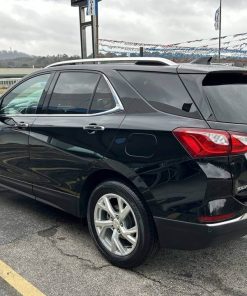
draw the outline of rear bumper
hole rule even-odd
[[[178,249],[185,249],[189,250],[205,248],[215,243],[221,242],[247,235],[247,213],[242,216],[238,218],[223,222],[211,224],[200,224],[171,220],[158,217],[154,217],[155,222],[160,244],[163,247]]]

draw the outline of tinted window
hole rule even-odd
[[[103,77],[102,77],[98,85],[95,95],[93,99],[92,105],[90,109],[90,113],[98,113],[110,110],[114,108],[116,106],[115,101],[107,83]]]
[[[1,114],[8,114],[12,115],[17,114],[35,114],[38,105],[41,97],[43,93],[50,76],[50,74],[44,74],[46,75],[41,75],[30,79],[24,82],[18,86],[7,95],[3,100],[1,107]]]
[[[187,89],[194,101],[197,105],[198,109],[199,109],[206,120],[214,120],[215,118],[211,108],[207,99],[202,94],[202,82],[205,77],[205,74],[180,74],[180,76]]]
[[[149,72],[124,71],[120,72],[140,94],[144,98],[155,108],[161,111],[175,114],[183,116],[192,116],[199,117],[198,112],[189,95],[183,85],[178,76],[174,74],[168,74]]]
[[[247,118],[246,114],[247,106],[247,73],[211,73],[206,76],[203,82],[203,88],[206,95],[218,121],[234,123],[242,123],[247,124]]]
[[[48,113],[59,114],[83,114],[87,113],[98,81],[100,77],[98,74],[91,73],[73,72],[68,72],[66,73],[61,73],[59,77],[52,95],[49,105],[48,109]]]

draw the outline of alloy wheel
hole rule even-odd
[[[116,255],[120,256],[124,256],[128,255],[133,252],[137,244],[138,238],[138,226],[136,218],[134,213],[131,207],[127,201],[120,196],[115,194],[110,193],[102,196],[98,201],[95,207],[94,214],[94,223],[97,234],[100,240],[107,250]]]

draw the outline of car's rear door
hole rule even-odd
[[[37,108],[44,98],[48,87],[53,75],[49,73],[43,73],[26,79],[20,83],[13,89],[3,96],[1,101],[0,116],[0,183],[13,189],[32,196],[32,172],[30,171],[29,138],[30,127],[35,119]]]
[[[31,127],[31,135],[30,139],[31,151],[31,168],[34,175],[34,193],[38,200],[57,206],[59,208],[76,215],[78,207],[78,203],[82,184],[85,179],[92,171],[97,169],[96,162],[107,156],[107,151],[124,117],[124,113],[115,99],[113,90],[106,77],[96,72],[68,71],[58,73],[56,83],[52,86],[42,113],[37,118]]]

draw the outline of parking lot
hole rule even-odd
[[[240,296],[247,295],[247,237],[221,245],[204,250],[191,252],[187,251],[161,250],[155,257],[150,259],[145,265],[133,270],[122,270],[112,266],[102,258],[92,243],[86,226],[82,224],[80,220],[50,207],[2,189],[0,195],[0,260],[4,262],[31,284],[46,295],[67,295],[71,296],[92,295],[167,295],[171,296],[188,295],[227,295]],[[0,278],[0,296],[18,295],[14,288]]]

